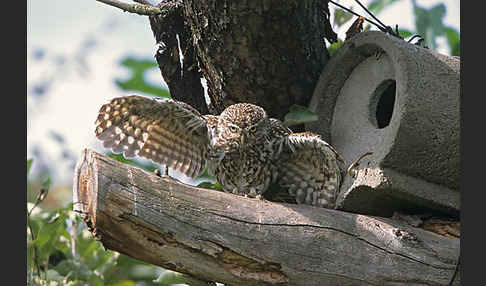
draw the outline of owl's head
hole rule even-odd
[[[218,128],[219,137],[224,140],[227,148],[232,149],[244,146],[253,145],[254,143],[261,142],[268,133],[269,132],[270,124],[269,119],[264,109],[258,106],[247,103],[238,103],[228,107],[219,115]]]

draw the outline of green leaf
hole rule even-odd
[[[33,203],[27,203],[27,209],[28,211],[32,210],[32,211],[29,217],[28,217],[30,225],[34,234],[34,237],[37,237],[39,231],[49,218],[53,216],[49,211],[42,210],[38,205],[35,209]],[[28,239],[32,238],[31,237],[30,232],[28,235]]]
[[[30,159],[28,160],[27,161],[27,177],[29,174],[30,170],[33,160],[34,159]]]
[[[151,163],[145,163],[147,164],[140,163],[134,160],[128,159],[125,158],[122,153],[118,154],[109,152],[107,153],[106,153],[109,157],[114,159],[120,162],[128,164],[142,169],[151,172],[153,172],[159,167]]]
[[[130,277],[135,280],[154,280],[159,274],[158,267],[151,265],[150,264],[146,265],[139,263],[137,264],[132,266],[129,271]]]
[[[460,56],[460,36],[459,32],[455,29],[451,27],[446,26],[445,28],[444,26],[444,31],[450,50],[450,55],[453,56]]]
[[[153,285],[153,280],[157,278],[164,269],[132,258],[114,251],[106,250],[100,242],[95,240],[85,225],[81,217],[72,211],[73,204],[69,203],[66,207],[60,208],[54,211],[50,210],[44,210],[40,208],[33,212],[29,220],[33,226],[33,232],[37,234],[36,239],[31,242],[30,233],[27,234],[27,266],[28,280],[35,280],[40,283],[30,283],[37,285],[91,285],[95,286],[110,285],[131,286],[146,282],[147,285]],[[33,255],[34,245],[38,249],[37,253],[41,270],[45,271],[40,278],[31,271],[35,271]],[[28,203],[28,209],[32,207],[33,203]],[[46,180],[46,186],[50,180]],[[75,248],[73,256],[73,247]],[[48,281],[44,280],[46,276]]]
[[[30,236],[31,235],[28,235],[27,248],[27,262],[26,260],[27,265],[27,269],[31,269],[34,262],[34,245],[30,240],[29,242]]]
[[[42,184],[42,188],[47,189],[49,189],[51,184],[51,180],[49,176]]]
[[[148,70],[152,69],[157,67],[157,63],[153,60],[149,60],[130,58],[125,58],[121,63],[121,65],[127,68],[131,71],[131,77],[127,80],[115,80],[116,85],[123,90],[128,91],[140,91],[145,93],[154,95],[160,97],[170,97],[169,91],[167,89],[154,86],[150,84],[145,80],[144,75]]]
[[[175,272],[168,270],[167,271],[161,274],[157,279],[152,282],[154,282],[161,285],[168,286],[172,285],[173,284],[183,284],[187,282],[188,282],[181,273]]]
[[[338,49],[344,44],[344,42],[340,40],[338,40],[338,41],[332,44],[328,47],[328,51],[331,57],[335,54]]]
[[[48,271],[46,273],[46,280],[49,281],[53,281],[60,282],[62,283],[65,277],[61,276],[56,270],[52,269],[48,269]],[[47,284],[50,285],[52,284]]]
[[[80,242],[76,245],[79,252],[79,254],[84,265],[86,265],[89,269],[94,270],[110,260],[111,256],[115,254],[110,251],[105,251],[101,243],[92,239],[85,239],[84,242]]]
[[[399,35],[405,39],[412,36],[413,34],[412,32],[406,29],[399,29]]]
[[[67,259],[67,258],[64,252],[58,249],[54,249],[49,256],[48,261],[49,268],[53,267],[57,265],[61,262]]]
[[[215,179],[215,176],[211,175],[213,174],[210,174],[207,166],[205,166],[205,168],[202,174],[196,177],[196,179]]]
[[[136,286],[136,283],[134,281],[130,280],[125,280],[123,281],[118,282],[114,284],[112,285],[114,286]]]
[[[340,27],[350,20],[354,15],[342,9],[335,9],[334,15],[334,19],[333,24],[339,27]]]
[[[57,243],[59,243],[59,238],[61,234],[65,231],[65,224],[66,214],[60,214],[51,221],[43,225],[39,231],[37,236],[34,242],[37,247],[38,247],[39,251],[39,257],[40,261],[46,260],[55,248]]]
[[[59,274],[64,276],[68,276],[72,279],[77,280],[83,280],[85,281],[89,279],[93,274],[93,272],[83,263],[78,262],[71,259],[67,259],[69,260],[64,260],[54,267],[54,268]]]
[[[223,187],[217,182],[215,183],[205,181],[198,184],[197,187],[201,188],[212,189],[220,191],[223,191]]]
[[[103,286],[104,284],[104,282],[101,277],[100,277],[95,273],[97,272],[93,272],[93,274],[89,277],[88,281],[88,285],[93,286]]]
[[[398,1],[399,0],[374,0],[369,4],[367,8],[371,12],[376,16],[384,9],[391,4]]]
[[[424,45],[433,50],[436,50],[437,47],[436,40],[437,37],[443,35],[444,31],[443,18],[446,12],[446,6],[442,3],[438,4],[431,8],[430,9],[426,9],[419,6],[413,1],[413,5],[415,16],[415,21],[417,33],[423,37],[425,41]]]
[[[290,108],[289,112],[285,115],[283,123],[288,126],[291,126],[319,120],[318,119],[318,116],[307,108],[302,106],[297,105],[293,104]]]

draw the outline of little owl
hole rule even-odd
[[[329,208],[334,208],[335,202],[341,179],[341,171],[338,164],[339,156],[333,148],[316,134],[310,132],[294,133],[279,120],[268,117],[264,109],[250,103],[240,103],[229,106],[219,116],[209,115],[202,115],[194,108],[184,103],[169,99],[151,98],[133,95],[125,97],[116,98],[101,107],[96,123],[96,135],[103,143],[104,147],[110,148],[116,153],[123,153],[125,157],[141,156],[179,171],[190,177],[196,177],[202,173],[206,164],[209,172],[213,174],[226,192],[253,197],[259,197],[274,201],[300,203]]]

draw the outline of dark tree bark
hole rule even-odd
[[[199,69],[194,47],[193,48],[189,27],[185,24],[183,12],[183,5],[181,0],[162,2],[160,6],[163,13],[149,18],[154,36],[159,46],[156,53],[155,57],[158,63],[163,78],[167,84],[172,98],[185,102],[196,108],[203,114],[207,114],[208,110],[204,96],[204,91],[201,82],[201,74]]]
[[[198,67],[207,82],[210,101],[209,111],[214,114],[218,114],[228,105],[239,102],[250,102],[264,107],[270,116],[282,119],[292,104],[307,106],[318,78],[329,57],[325,44],[325,37],[332,42],[336,40],[336,35],[330,27],[327,1],[315,0],[298,0],[270,1],[252,0],[244,1],[210,0],[200,1],[187,0],[162,2],[159,7],[173,12],[149,17],[157,42],[163,43],[156,56],[164,78],[170,82],[169,87],[173,97],[191,104],[204,113],[204,97],[196,81]],[[183,79],[187,69],[183,67],[183,76],[178,78],[180,73],[175,35],[179,36],[181,47],[191,75]],[[181,89],[180,85],[198,87]]]

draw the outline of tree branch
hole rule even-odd
[[[95,236],[105,247],[162,267],[186,274],[203,281],[215,281],[230,285],[407,285],[446,285],[453,275],[459,251],[459,239],[448,238],[386,218],[373,217],[302,205],[283,204],[247,198],[217,191],[188,186],[168,177],[162,177],[119,162],[100,154],[86,149],[83,153],[76,167],[73,191],[74,210],[84,215],[85,222]],[[456,277],[453,285],[460,285],[460,277]]]
[[[149,16],[156,15],[162,13],[162,11],[157,7],[152,6],[150,5],[142,4],[134,3],[136,4],[131,4],[116,0],[96,0],[96,1],[115,7],[119,8],[126,12],[135,13],[140,15],[144,15]]]
[[[150,6],[154,7],[153,6],[149,1],[145,0],[131,0],[134,2]]]

